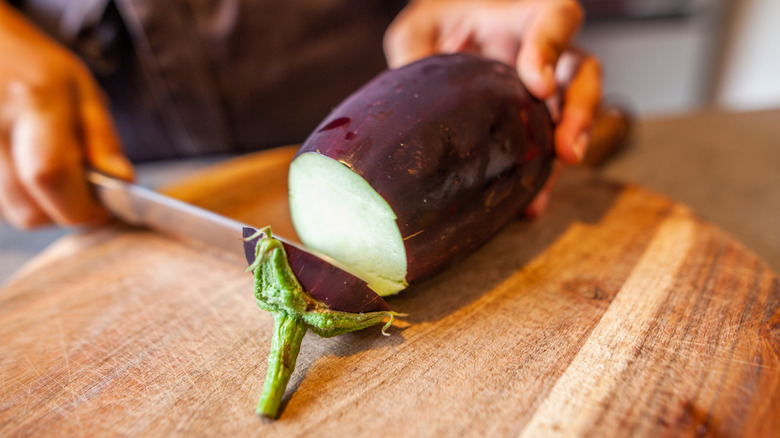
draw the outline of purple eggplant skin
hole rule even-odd
[[[385,300],[367,287],[365,282],[358,278],[340,271],[340,269],[293,245],[283,242],[288,261],[296,277],[303,288],[311,297],[335,311],[355,313],[363,313],[381,311],[389,311],[389,307]],[[256,228],[244,227],[242,232],[245,257],[249,266],[255,262],[255,252],[257,243],[262,236]]]
[[[346,99],[327,116],[302,145],[297,154],[318,153],[340,161],[364,178],[394,210],[407,253],[407,280],[410,284],[432,276],[484,243],[523,211],[548,178],[554,161],[553,133],[554,125],[545,104],[531,95],[521,82],[513,67],[472,54],[448,54],[429,57],[400,68],[383,72]]]

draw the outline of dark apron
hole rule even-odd
[[[110,99],[113,116],[129,157],[135,161],[166,159],[196,155],[245,152],[302,141],[336,104],[386,66],[382,50],[382,36],[389,23],[405,2],[397,0],[95,0],[28,0],[23,3],[29,15],[80,54],[91,67]]]

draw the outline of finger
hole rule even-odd
[[[90,77],[84,75],[79,82],[80,114],[84,152],[87,164],[107,174],[129,181],[134,180],[135,173],[132,165],[125,155],[108,110],[102,92]]]
[[[435,53],[437,40],[437,30],[432,20],[424,20],[416,19],[417,16],[412,8],[417,7],[413,4],[401,12],[385,32],[383,43],[387,63],[390,68],[396,68]]]
[[[469,3],[472,9],[468,10],[463,9],[461,13],[462,23],[470,37],[474,39],[473,45],[481,55],[511,65],[516,65],[522,34],[523,20],[515,15],[512,10],[507,8],[507,2],[501,1],[477,1]]]
[[[0,134],[0,216],[17,229],[30,229],[47,224],[51,222],[42,209],[38,207],[36,203],[19,181],[14,168],[10,152],[10,140],[8,136]]]
[[[556,161],[553,165],[550,175],[542,188],[526,208],[524,212],[525,216],[532,219],[537,217],[543,213],[547,208],[551,195],[552,190],[562,169],[560,162]]]
[[[527,25],[522,32],[522,43],[517,59],[517,68],[519,75],[532,94],[541,99],[549,98],[555,90],[555,65],[558,59],[565,49],[570,45],[582,22],[584,14],[582,8],[575,0],[542,0],[519,5],[534,8]]]
[[[435,44],[434,51],[444,53],[471,52],[479,52],[479,48],[473,39],[472,31],[468,24],[457,19],[455,23],[441,28]]]
[[[93,198],[87,184],[82,163],[83,158],[77,132],[77,123],[73,115],[73,99],[61,98],[50,98],[44,103],[41,97],[28,97],[24,110],[17,117],[11,130],[12,158],[20,183],[38,206],[57,224],[68,226],[105,219],[106,213]]]
[[[488,39],[484,39],[484,43],[480,47],[480,52],[486,57],[511,65],[515,64],[519,48],[519,44],[515,38],[512,38],[508,35],[503,34],[493,36]]]
[[[589,134],[601,97],[601,72],[599,64],[595,57],[589,56],[583,60],[566,90],[560,119],[555,132],[555,145],[558,158],[566,164],[579,164],[585,155],[589,139]]]

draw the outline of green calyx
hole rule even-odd
[[[365,328],[389,319],[383,329],[383,335],[398,314],[390,311],[354,313],[331,310],[325,304],[313,299],[304,291],[289,265],[282,242],[272,237],[269,226],[246,240],[251,240],[263,233],[257,244],[255,261],[247,270],[254,271],[255,285],[255,296],[258,306],[272,314],[275,322],[267,375],[256,413],[272,418],[276,417],[288,382],[293,371],[302,340],[308,329],[322,337],[330,337]]]

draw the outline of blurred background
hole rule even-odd
[[[632,115],[632,138],[624,152],[600,167],[606,176],[639,184],[683,202],[739,239],[766,260],[776,271],[780,270],[780,197],[780,147],[780,30],[780,0],[581,0],[587,12],[587,21],[577,42],[601,58],[604,75],[604,97]],[[52,229],[21,233],[0,223],[0,284],[28,260],[68,230]],[[160,164],[146,164],[139,167],[140,183],[153,187],[218,161],[220,156],[178,163],[176,169]]]
[[[603,62],[605,97],[629,101],[640,117],[695,111],[705,106],[746,111],[780,107],[780,2],[776,0],[580,0],[587,10],[587,22],[579,38],[579,44],[595,53]]]

